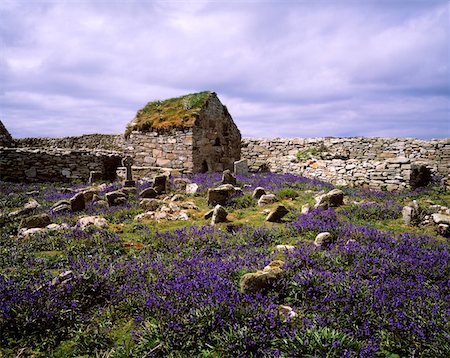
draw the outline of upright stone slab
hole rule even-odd
[[[134,187],[136,184],[132,177],[132,170],[133,160],[131,156],[128,156],[122,160],[122,164],[125,168],[126,166],[126,179],[124,183],[124,186],[127,187]]]
[[[226,169],[228,170],[223,171],[222,180],[222,184],[227,184],[236,185],[237,182],[235,177],[233,175],[230,170]]]
[[[161,176],[156,176],[154,179],[153,185],[153,189],[159,194],[168,192],[168,177],[165,175],[159,175]]]
[[[234,164],[234,173],[235,175],[248,176],[249,172],[248,163],[246,159],[241,159],[243,160],[235,161]]]

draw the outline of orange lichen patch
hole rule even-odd
[[[123,244],[124,248],[129,249],[133,248],[138,249],[142,249],[145,245],[141,243],[137,242],[136,243],[132,242],[124,242]]]
[[[314,163],[310,166],[314,169],[317,169],[319,167],[318,163]]]
[[[150,102],[143,108],[138,111],[135,118],[128,126],[126,131],[126,135],[134,131],[148,131],[175,128],[191,127],[195,125],[195,121],[198,117],[200,111],[207,101],[214,92],[204,91],[206,92],[195,93],[175,98],[168,99],[163,101],[156,101]]]

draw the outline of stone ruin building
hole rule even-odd
[[[394,191],[424,186],[434,177],[440,177],[450,188],[450,138],[429,140],[422,140],[410,138],[373,138],[355,137],[337,138],[333,137],[315,138],[243,138],[225,106],[220,101],[214,92],[200,92],[166,100],[150,102],[136,114],[135,118],[128,124],[124,135],[91,134],[75,137],[53,138],[31,138],[13,139],[0,121],[0,180],[26,182],[51,181],[87,181],[93,172],[102,180],[113,180],[124,175],[122,160],[126,155],[133,158],[132,172],[135,178],[150,177],[157,173],[221,172],[226,169],[233,169],[233,163],[241,158],[245,159],[251,172],[264,170],[281,173],[290,173],[345,186],[359,186],[390,191]]]
[[[201,92],[161,101],[153,101],[137,112],[136,117],[128,124],[125,136],[125,152],[133,157],[136,166],[154,166],[181,169],[188,172],[218,172],[227,169],[233,170],[233,163],[241,158],[241,134],[228,111],[214,92]]]

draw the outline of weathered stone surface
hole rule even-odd
[[[227,218],[228,213],[224,207],[220,205],[216,205],[213,211],[211,219],[211,225],[213,225],[219,223],[227,222],[228,221]]]
[[[274,194],[265,194],[260,197],[258,201],[258,206],[262,206],[271,204],[277,202],[278,200]]]
[[[198,190],[199,187],[198,184],[194,183],[191,183],[186,185],[186,193],[189,194],[195,194]]]
[[[184,200],[184,196],[180,194],[175,194],[170,200],[173,202],[182,201]]]
[[[334,239],[331,233],[327,232],[322,232],[317,235],[314,242],[314,245],[318,247],[325,247],[331,244],[334,240]]]
[[[167,193],[169,184],[168,181],[168,177],[164,175],[159,175],[154,178],[153,185],[153,189],[159,194],[163,193]]]
[[[143,198],[139,203],[139,207],[146,211],[155,211],[162,205],[162,201],[152,198]]]
[[[277,289],[277,288],[283,275],[282,263],[281,265],[280,262],[273,262],[265,267],[264,270],[259,271],[250,273],[243,275],[240,281],[240,289],[242,293],[247,293],[266,292],[273,289]]]
[[[303,206],[302,204],[301,210],[301,214],[308,214],[310,210],[310,205],[308,204],[304,204]]]
[[[445,237],[449,237],[450,235],[450,225],[448,224],[439,224],[437,228],[438,233],[443,236]]]
[[[410,225],[412,220],[415,219],[416,214],[416,210],[413,207],[409,206],[404,206],[402,210],[402,218],[405,225]]]
[[[70,200],[61,200],[57,202],[52,206],[51,211],[55,213],[69,211],[71,211],[71,205]]]
[[[19,224],[19,229],[26,228],[26,229],[35,228],[44,228],[51,223],[51,220],[48,214],[44,213],[40,214],[39,214],[27,217],[22,219],[20,225]]]
[[[337,207],[343,205],[344,194],[342,190],[338,189],[334,189],[329,192],[325,194],[320,195],[315,198],[316,203],[315,204],[315,208],[322,208],[327,209],[330,207]]]
[[[99,216],[88,216],[80,218],[77,222],[77,226],[82,230],[84,230],[88,227],[93,226],[99,228],[107,228],[109,224],[108,225],[108,221],[104,218]]]
[[[266,218],[266,221],[271,222],[280,222],[283,217],[287,214],[289,213],[289,211],[286,207],[282,205],[278,205],[274,210],[270,212]]]
[[[207,200],[208,205],[226,205],[230,202],[231,198],[235,196],[235,189],[233,185],[229,184],[225,184],[215,188],[208,189]]]
[[[447,215],[438,213],[434,213],[433,215],[432,213],[432,219],[435,224],[440,225],[438,224],[443,224],[450,225],[450,215]]]
[[[261,187],[256,187],[258,188],[255,188],[252,195],[253,199],[258,200],[259,200],[261,196],[266,194],[266,190],[265,189]]]
[[[296,249],[295,246],[284,244],[279,244],[281,245],[276,245],[275,250],[275,251],[284,252],[292,252]]]
[[[229,169],[228,169],[223,172],[222,177],[221,183],[224,184],[230,184],[234,186],[235,186],[237,182],[235,177],[233,175]]]
[[[126,203],[126,194],[123,192],[119,190],[115,190],[117,191],[113,191],[106,194],[105,195],[106,198],[109,206],[114,206],[122,204],[125,200]]]
[[[173,181],[173,190],[178,191],[186,191],[186,188],[188,184],[191,184],[191,182],[189,179],[185,178],[175,178]]]
[[[281,318],[283,322],[288,322],[298,317],[298,315],[290,306],[284,305],[279,305],[278,308],[278,313]]]
[[[139,193],[139,196],[142,198],[155,198],[159,195],[158,194],[154,188],[147,188],[143,190]]]
[[[102,177],[103,175],[101,171],[90,171],[89,176],[88,183],[91,184],[95,183],[102,180]]]
[[[34,210],[39,208],[42,206],[34,199],[30,199],[24,206],[24,207],[20,209],[9,213],[8,216],[11,217],[15,217],[25,215],[27,215],[34,211]]]
[[[246,159],[242,159],[238,161],[235,161],[234,164],[234,173],[235,175],[248,176],[249,172],[248,163]]]
[[[81,211],[85,209],[85,197],[83,193],[81,192],[75,195],[70,199],[71,211],[74,212]]]

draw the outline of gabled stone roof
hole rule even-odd
[[[133,131],[151,131],[161,129],[191,127],[195,124],[195,120],[202,108],[207,102],[209,98],[216,95],[214,92],[204,91],[205,92],[194,93],[174,98],[149,102],[146,106],[138,111],[134,119],[128,124],[125,135],[129,134]]]
[[[1,120],[0,121],[0,146],[10,147],[13,143],[14,142],[12,137],[6,128],[3,124]]]

